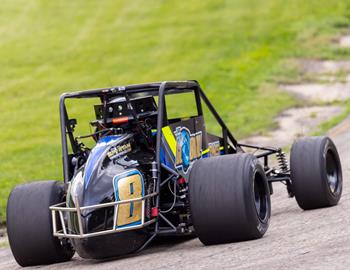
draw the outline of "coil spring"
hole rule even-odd
[[[146,199],[145,204],[146,204],[145,209],[146,207],[145,211],[145,214],[148,219],[152,218],[151,217],[151,198],[147,198],[149,199]],[[147,190],[147,194],[151,194],[153,191],[153,183],[150,183],[148,186]]]
[[[281,171],[284,173],[288,173],[290,171],[288,162],[286,156],[286,154],[285,153],[281,151],[282,152],[277,152],[276,155],[278,163],[279,166]]]

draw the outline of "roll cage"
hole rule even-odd
[[[172,94],[176,94],[190,92],[194,92],[197,111],[199,116],[203,116],[202,103],[202,99],[215,118],[222,130],[222,135],[224,143],[224,151],[226,155],[228,151],[229,144],[235,152],[242,151],[236,140],[214,108],[196,81],[184,81],[176,82],[172,81],[170,82],[154,83],[125,86],[121,86],[83,91],[63,94],[60,99],[60,111],[61,133],[64,180],[66,184],[70,179],[70,171],[68,147],[68,138],[74,155],[79,152],[79,145],[75,139],[73,133],[76,122],[75,119],[69,119],[65,103],[65,99],[80,98],[99,98],[104,105],[110,99],[118,96],[125,97],[128,102],[131,97],[141,94],[145,95],[158,96],[158,108],[157,129],[156,148],[157,164],[160,169],[160,158],[159,156],[160,144],[162,133],[162,127],[167,124],[167,113],[165,101],[165,95]]]

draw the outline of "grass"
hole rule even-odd
[[[318,136],[324,134],[333,127],[335,126],[345,119],[350,115],[350,101],[348,100],[344,102],[337,102],[333,104],[338,105],[344,107],[344,111],[335,117],[321,124],[318,129],[313,135]]]
[[[257,1],[249,0],[235,0],[231,1],[211,0],[169,1],[152,0],[146,1],[88,1],[2,0],[0,12],[0,121],[2,125],[0,135],[0,217],[4,222],[6,201],[11,188],[16,184],[35,179],[61,179],[62,175],[58,115],[58,96],[65,91],[152,81],[195,79],[199,81],[228,125],[239,138],[254,133],[262,133],[273,125],[273,117],[286,107],[294,105],[296,101],[276,89],[273,80],[281,74],[292,77],[294,73],[282,64],[284,59],[299,57],[344,58],[350,56],[350,50],[329,48],[324,44],[350,24],[350,3],[345,1],[311,0],[296,0],[292,1],[276,0]],[[81,105],[77,105],[75,112],[79,117]]]

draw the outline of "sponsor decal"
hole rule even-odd
[[[209,148],[209,156],[216,156],[220,155],[220,142],[218,141],[214,141],[216,142],[212,142],[208,144]]]
[[[196,133],[191,134],[187,127],[177,127],[174,133],[176,140],[176,149],[175,162],[175,166],[178,170],[182,170],[186,174],[188,170],[193,161],[198,159],[201,157],[202,149],[202,132],[200,131]]]
[[[118,145],[111,147],[111,148],[107,153],[108,158],[112,160],[131,151],[132,150],[131,143],[130,141],[124,144]]]

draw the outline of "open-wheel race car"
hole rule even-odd
[[[342,170],[336,147],[329,137],[302,138],[294,142],[291,151],[290,166],[285,154],[280,148],[256,146],[238,143],[196,81],[177,81],[124,86],[62,94],[60,101],[60,115],[64,181],[40,181],[16,186],[9,196],[7,208],[7,227],[10,246],[16,261],[22,266],[49,264],[70,260],[76,251],[83,258],[100,259],[119,256],[143,250],[158,236],[195,235],[206,245],[217,244],[261,238],[268,229],[271,211],[270,196],[273,192],[272,185],[275,181],[284,183],[290,197],[295,197],[299,206],[305,210],[337,205],[342,193]],[[66,102],[79,99],[99,101],[94,107],[94,117],[90,123],[93,129],[90,134],[76,136],[77,119],[69,117]],[[218,126],[219,136],[211,133],[205,123],[206,117],[212,117],[213,121]],[[168,103],[170,97],[176,97],[176,104]],[[83,140],[91,140],[93,146],[88,146]],[[275,157],[275,166],[271,165],[271,156]]]

